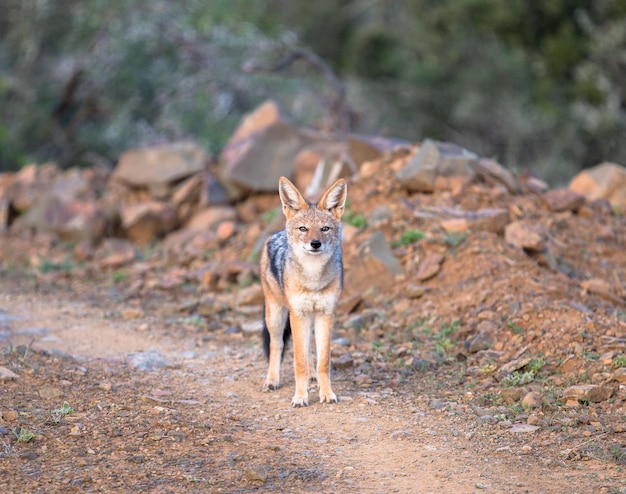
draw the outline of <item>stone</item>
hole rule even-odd
[[[603,298],[619,305],[623,305],[626,301],[617,295],[614,294],[610,284],[604,280],[595,278],[592,279],[585,280],[580,283],[581,288],[586,291],[597,295]]]
[[[449,217],[440,221],[440,225],[447,233],[461,233],[470,230],[488,231],[494,233],[501,234],[504,230],[510,219],[508,209],[500,208],[488,208],[475,211],[465,211],[457,209],[445,209],[440,212]]]
[[[405,291],[405,296],[410,299],[417,299],[423,297],[431,288],[424,285],[419,285],[411,283],[411,284],[407,285]]]
[[[348,152],[351,160],[355,165],[358,170],[363,163],[380,159],[385,153],[389,153],[398,149],[410,148],[411,144],[407,141],[379,136],[372,136],[366,135],[352,134],[347,138]]]
[[[553,212],[576,211],[585,204],[585,197],[570,189],[562,188],[564,189],[557,189],[544,193],[541,197],[544,204]]]
[[[17,212],[21,213],[30,209],[33,205],[50,186],[53,182],[60,172],[55,164],[50,163],[42,165],[31,164],[24,167],[14,175],[11,185],[6,193],[12,208]]]
[[[104,269],[114,269],[134,262],[138,257],[138,252],[133,244],[128,240],[116,238],[108,238],[103,241],[94,253],[94,257],[99,266]]]
[[[206,151],[198,145],[192,142],[177,142],[169,144],[126,151],[120,157],[117,165],[110,178],[132,187],[152,188],[159,189],[203,171],[211,159]]]
[[[86,241],[92,244],[96,243],[105,235],[109,222],[104,213],[95,201],[85,200],[77,200],[63,201],[51,194],[40,200],[30,209],[16,220],[12,227],[13,233],[34,229],[39,232],[48,232],[53,234],[61,240],[69,242],[79,242]]]
[[[360,248],[358,257],[355,260],[346,270],[345,287],[346,297],[356,293],[362,293],[364,288],[381,289],[388,289],[392,287],[395,282],[395,275],[404,274],[404,268],[394,256],[392,251],[383,233],[379,231],[371,236]]]
[[[237,226],[235,222],[227,220],[219,223],[216,229],[216,234],[219,242],[224,243],[236,234],[237,230]]]
[[[130,204],[125,204],[120,207],[120,216],[122,228],[127,237],[136,244],[143,245],[147,245],[160,238],[176,228],[177,224],[177,219],[175,211],[172,205],[168,203],[156,201],[149,201]]]
[[[243,118],[237,129],[223,149],[220,156],[221,178],[233,187],[239,187],[245,190],[262,191],[277,191],[279,176],[291,176],[295,156],[311,140],[293,124],[282,117],[276,104],[271,101],[267,101],[254,111]]]
[[[148,351],[144,352],[129,353],[126,358],[128,366],[135,371],[144,371],[148,372],[165,368],[169,365],[166,359],[157,351]]]
[[[438,274],[441,268],[441,264],[444,262],[445,256],[440,253],[433,253],[428,255],[423,259],[422,259],[418,265],[417,270],[415,274],[415,278],[420,281],[426,281],[432,278]]]
[[[332,367],[336,370],[344,370],[350,368],[354,366],[354,360],[352,354],[347,353],[335,358],[331,359]]]
[[[522,401],[522,404],[527,407],[532,409],[541,407],[543,402],[541,395],[537,392],[531,391],[525,395]]]
[[[497,340],[496,338],[499,327],[496,323],[484,320],[479,323],[476,328],[477,334],[471,336],[463,343],[469,353],[476,353],[483,350],[487,350],[493,347]]]
[[[293,181],[297,188],[303,192],[305,198],[312,200],[318,199],[320,194],[324,191],[339,177],[348,178],[354,171],[348,164],[346,160],[347,152],[345,143],[339,142],[317,142],[304,147],[295,157],[293,163]]]
[[[0,381],[5,380],[14,380],[18,378],[20,376],[9,369],[5,367],[0,366]]]
[[[525,392],[523,388],[513,387],[503,388],[500,393],[503,401],[508,404],[512,404],[517,402],[521,400],[524,395],[525,397]]]
[[[626,168],[618,164],[609,162],[604,162],[594,167],[582,171],[572,179],[569,185],[569,189],[577,193],[582,195],[590,202],[602,199],[609,201],[613,208],[626,213]]]
[[[263,302],[263,291],[261,285],[257,284],[254,284],[249,286],[238,291],[235,298],[235,302],[236,306],[257,305],[261,305]]]
[[[612,396],[614,391],[612,387],[590,384],[583,384],[581,385],[576,385],[566,388],[563,392],[561,398],[564,400],[573,400],[597,403],[608,400]]]
[[[475,175],[473,168],[478,159],[477,155],[466,150],[459,146],[449,143],[437,142],[427,139],[406,165],[396,173],[396,179],[410,192],[433,192],[437,190],[451,190],[459,183],[454,178],[460,179],[462,183],[469,183]]]
[[[232,221],[236,220],[237,212],[235,208],[230,206],[211,206],[194,214],[185,227],[191,230],[210,230],[217,226],[220,223],[226,221]]]
[[[546,245],[546,240],[547,236],[540,225],[521,220],[508,224],[505,228],[505,239],[507,243],[516,247],[542,252]]]
[[[492,184],[502,183],[511,194],[519,194],[521,191],[521,186],[515,175],[496,161],[491,159],[482,158],[478,160],[471,162],[470,165],[479,176],[488,183],[494,185]]]

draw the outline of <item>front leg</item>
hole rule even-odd
[[[319,387],[320,402],[325,403],[338,402],[336,394],[332,391],[330,376],[330,344],[334,321],[333,314],[317,314],[315,321],[315,332],[317,356],[317,376]]]
[[[290,320],[292,329],[294,353],[295,393],[291,402],[292,407],[308,406],[308,381],[309,375],[308,371],[309,361],[311,332],[313,322],[311,316],[298,314],[292,311],[290,314]]]
[[[288,316],[288,312],[286,308],[270,300],[266,300],[265,311],[265,319],[266,327],[269,333],[270,340],[269,351],[269,362],[266,380],[263,387],[263,391],[269,391],[278,389],[280,382],[280,369],[284,344],[284,332]]]

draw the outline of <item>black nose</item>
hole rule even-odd
[[[321,247],[322,243],[321,241],[317,240],[312,240],[310,243],[311,247],[314,249],[318,249]]]

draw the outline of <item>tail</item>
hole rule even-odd
[[[267,325],[264,320],[263,333],[262,331],[263,339],[263,345],[265,356],[269,361],[270,345],[270,334]],[[283,334],[283,344],[284,344],[282,353],[281,358],[283,358],[287,347],[287,344],[291,335],[291,331],[290,320],[288,316],[285,326]]]

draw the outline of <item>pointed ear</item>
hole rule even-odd
[[[279,195],[281,200],[283,211],[287,219],[289,219],[298,211],[307,209],[309,207],[306,201],[297,189],[294,184],[284,177],[280,177],[279,182]]]
[[[345,204],[347,197],[347,184],[344,179],[339,179],[329,188],[318,203],[318,208],[330,211],[336,219],[340,219],[344,212],[345,208]]]

